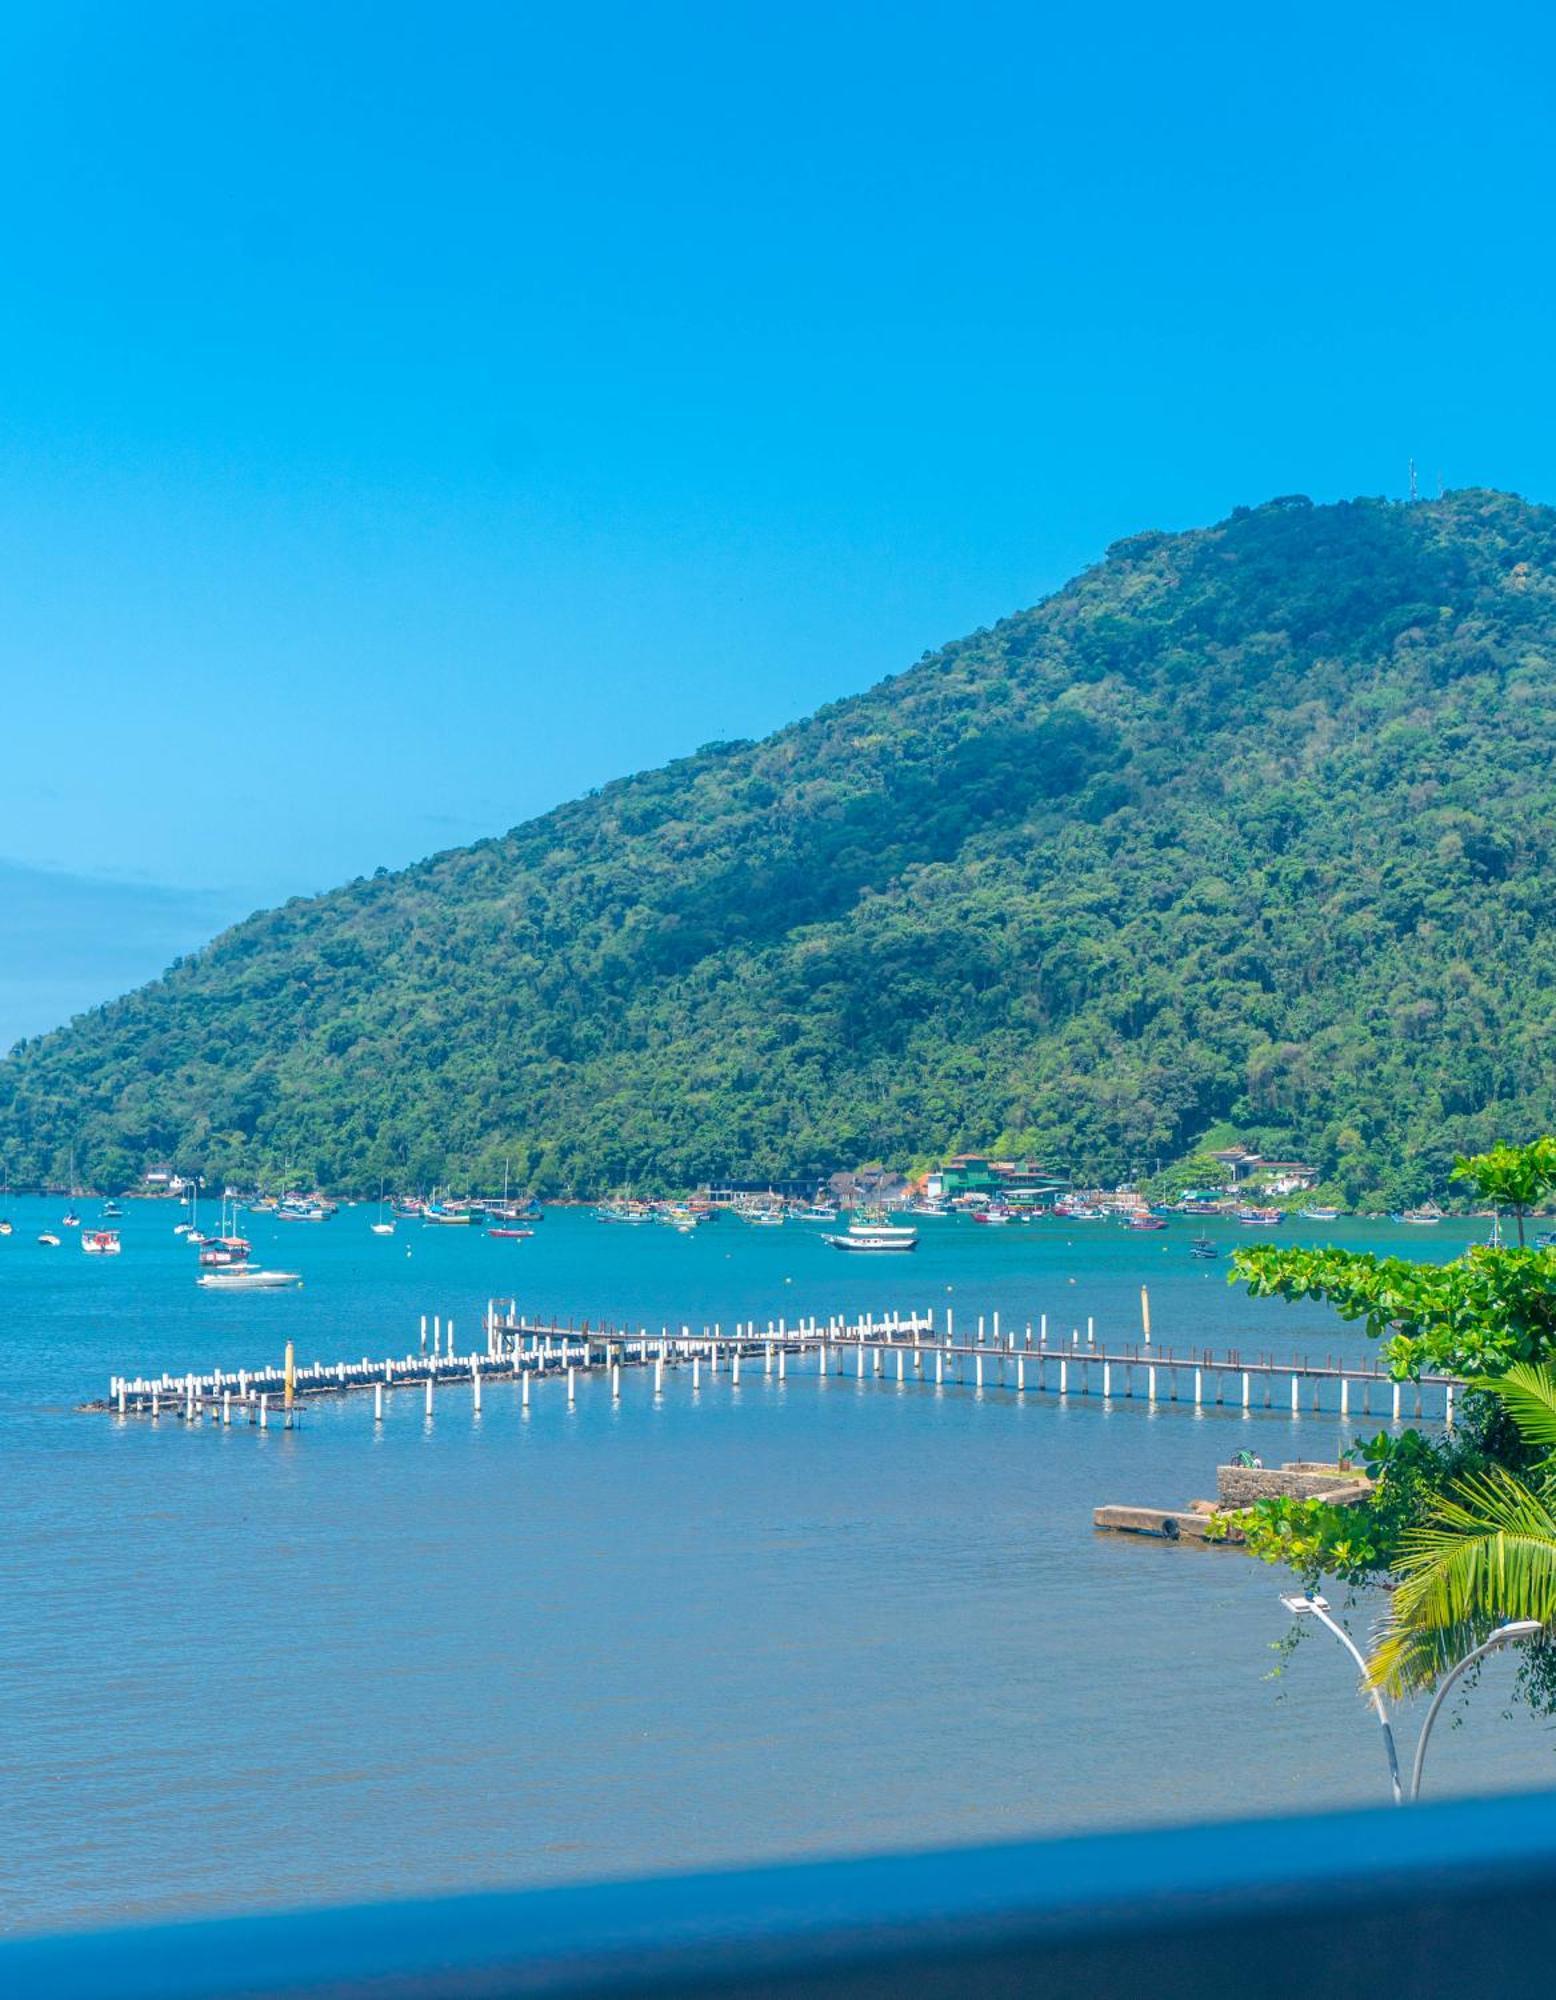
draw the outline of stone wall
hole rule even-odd
[[[1243,1508],[1261,1499],[1274,1497],[1323,1498],[1348,1502],[1360,1499],[1372,1490],[1366,1478],[1346,1478],[1337,1467],[1303,1462],[1274,1467],[1252,1468],[1226,1464],[1217,1468],[1218,1501],[1223,1508]]]

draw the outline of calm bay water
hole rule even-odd
[[[969,1325],[979,1312],[1133,1339],[1147,1281],[1158,1342],[1362,1357],[1369,1343],[1319,1310],[1252,1304],[1188,1254],[1188,1227],[1137,1237],[1100,1224],[989,1231],[931,1223],[914,1258],[846,1260],[802,1226],[762,1232],[725,1220],[688,1238],[555,1210],[526,1243],[410,1225],[377,1240],[361,1207],[320,1227],[251,1220],[260,1259],[305,1273],[301,1293],[226,1299],[199,1293],[171,1204],[128,1204],[117,1261],[34,1243],[64,1204],[11,1200],[15,1235],[0,1241],[0,1460],[7,1516],[0,1563],[0,1923],[13,1928],[285,1902],[334,1900],[1380,1799],[1383,1757],[1342,1654],[1320,1635],[1272,1682],[1283,1578],[1234,1554],[1095,1534],[1090,1510],[1104,1499],[1173,1504],[1214,1490],[1214,1465],[1246,1442],[1266,1458],[1331,1455],[1346,1434],[1337,1417],[1087,1400],[834,1379],[671,1375],[662,1401],[632,1373],[618,1402],[586,1380],[571,1411],[555,1382],[537,1387],[527,1417],[513,1388],[442,1392],[430,1423],[416,1391],[393,1396],[381,1431],[363,1397],[308,1411],[297,1434],[117,1422],[73,1407],[124,1374],[274,1361],[290,1336],[302,1362],[412,1351],[420,1312],[452,1314],[467,1349],[492,1293],[547,1311],[659,1324],[931,1305]],[[1504,1702],[1511,1671],[1499,1664],[1433,1745],[1434,1791],[1556,1782],[1555,1738]],[[1469,1232],[1340,1225],[1313,1234],[1424,1257],[1453,1255]]]

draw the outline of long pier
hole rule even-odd
[[[1098,1345],[1092,1321],[1065,1340],[1051,1339],[1047,1319],[1013,1329],[996,1314],[978,1317],[973,1333],[957,1334],[952,1313],[918,1312],[736,1322],[733,1327],[624,1327],[607,1321],[537,1318],[496,1300],[488,1302],[480,1348],[458,1353],[453,1321],[422,1315],[419,1350],[400,1357],[146,1377],[112,1376],[107,1397],[85,1407],[119,1416],[268,1426],[273,1415],[290,1427],[300,1404],[321,1397],[373,1392],[376,1420],[383,1419],[385,1392],[420,1388],[430,1414],[439,1387],[469,1386],[476,1411],[487,1380],[517,1381],[527,1407],[533,1382],[558,1379],[572,1403],[579,1374],[609,1373],[612,1395],[619,1395],[623,1369],[653,1370],[655,1393],[662,1393],[666,1370],[689,1368],[695,1388],[705,1368],[739,1383],[743,1366],[786,1380],[792,1366],[815,1376],[957,1385],[1084,1398],[1289,1410],[1289,1414],[1377,1415],[1396,1425],[1408,1414],[1453,1425],[1458,1379],[1440,1374],[1399,1381],[1385,1371],[1336,1360],[1176,1349],[1143,1339],[1123,1346]]]

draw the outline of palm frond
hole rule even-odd
[[[1556,1454],[1556,1368],[1530,1363],[1515,1363],[1499,1376],[1473,1378],[1467,1386],[1492,1395],[1502,1403],[1527,1444],[1547,1454]]]
[[[1460,1480],[1432,1500],[1427,1520],[1403,1534],[1397,1568],[1401,1579],[1391,1601],[1389,1615],[1369,1663],[1368,1681],[1400,1691],[1429,1684],[1449,1663],[1507,1619],[1532,1618],[1546,1625],[1556,1622],[1556,1514],[1544,1496],[1498,1465]]]

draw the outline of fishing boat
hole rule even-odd
[[[1332,1222],[1338,1218],[1339,1211],[1336,1207],[1326,1206],[1304,1207],[1300,1212],[1301,1218],[1316,1222]]]
[[[1401,1223],[1416,1226],[1436,1226],[1443,1218],[1443,1212],[1433,1204],[1428,1204],[1420,1208],[1404,1211],[1397,1218]]]
[[[890,1223],[884,1220],[857,1217],[851,1221],[846,1234],[830,1234],[822,1238],[826,1243],[842,1250],[860,1252],[890,1252],[911,1251],[917,1248],[918,1231],[910,1226]]]
[[[1000,1227],[1007,1226],[1016,1218],[1008,1208],[995,1206],[972,1210],[970,1219],[975,1223],[987,1227]]]
[[[224,1292],[288,1289],[302,1284],[301,1273],[278,1271],[246,1265],[227,1269],[208,1270],[198,1276],[196,1282],[199,1287]]]
[[[1267,1227],[1279,1225],[1283,1219],[1282,1211],[1276,1208],[1260,1207],[1244,1207],[1236,1212],[1235,1219],[1240,1225],[1256,1227]]]
[[[1201,1260],[1211,1260],[1220,1256],[1218,1246],[1208,1238],[1198,1237],[1191,1242],[1190,1251],[1193,1258]]]
[[[118,1255],[121,1251],[120,1233],[111,1229],[83,1229],[80,1238],[80,1247],[84,1253],[95,1255]]]
[[[248,1239],[234,1234],[204,1241],[200,1247],[198,1261],[202,1268],[226,1268],[248,1265],[252,1247]]]
[[[1150,1211],[1138,1211],[1129,1215],[1127,1225],[1130,1229],[1140,1231],[1157,1231],[1166,1229],[1168,1225],[1164,1218]]]
[[[39,1234],[36,1240],[40,1245],[48,1247],[59,1247],[61,1239],[53,1233],[45,1232]]]
[[[498,1227],[489,1227],[486,1232],[489,1237],[505,1239],[522,1239],[530,1237],[534,1234],[532,1229],[520,1227],[502,1226]]]
[[[476,1219],[473,1210],[466,1204],[430,1203],[423,1209],[422,1220],[424,1225],[451,1226],[472,1226]]]
[[[816,1223],[833,1223],[839,1220],[839,1211],[835,1208],[822,1203],[812,1203],[795,1210],[793,1219],[799,1222]]]

